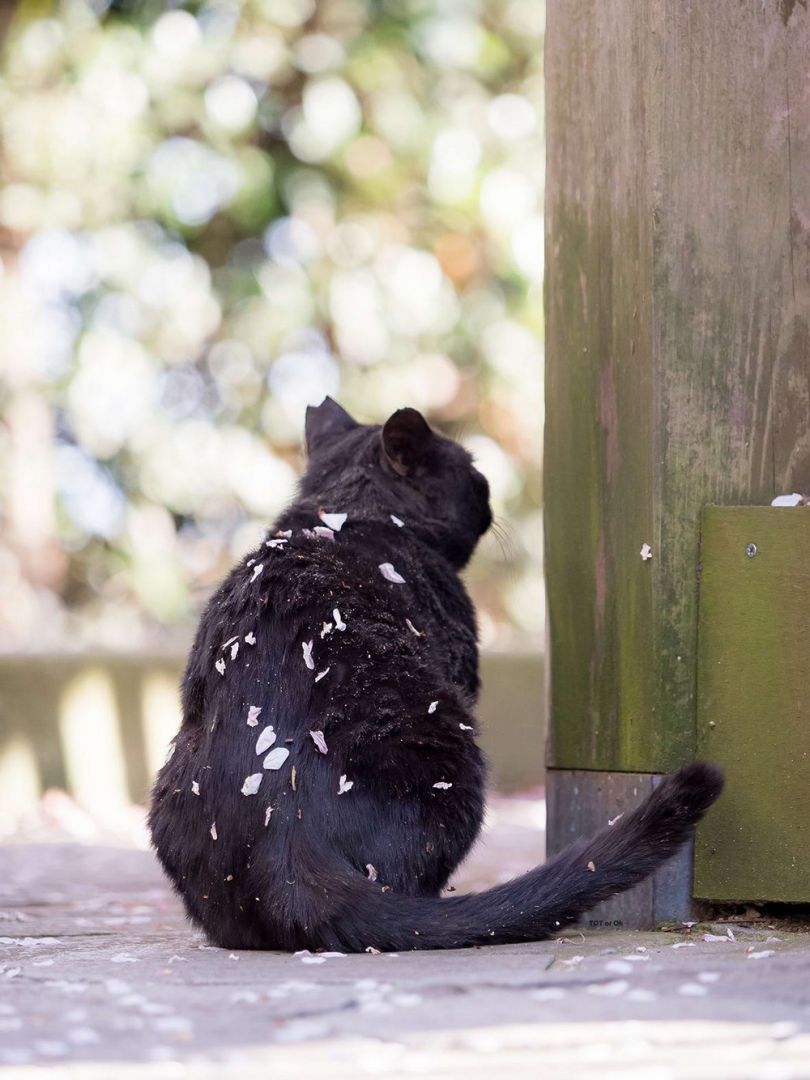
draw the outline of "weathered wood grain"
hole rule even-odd
[[[695,895],[714,900],[810,902],[810,704],[807,681],[810,670],[810,508],[709,508],[704,514],[701,561],[697,739],[699,756],[718,762],[726,772],[726,790],[698,831],[695,864]]]
[[[731,0],[633,3],[628,0],[549,0],[547,34],[547,168],[546,213],[547,410],[545,451],[546,555],[550,625],[550,763],[558,768],[663,772],[694,756],[699,513],[707,503],[764,504],[781,491],[810,490],[810,48],[810,16],[805,5]],[[645,541],[653,550],[646,563],[638,554]]]
[[[547,774],[547,855],[552,856],[577,839],[590,836],[609,825],[609,821],[639,805],[654,789],[662,777],[648,774],[550,769]],[[692,916],[691,885],[691,845],[686,847],[653,875],[632,889],[597,906],[583,920],[583,925],[595,928],[652,929],[664,923],[686,921]]]

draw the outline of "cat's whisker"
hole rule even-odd
[[[517,551],[517,547],[514,536],[514,532],[509,523],[499,518],[493,518],[491,529],[493,535],[497,543],[504,562],[510,563],[515,561]]]

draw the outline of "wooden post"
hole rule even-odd
[[[547,573],[550,640],[549,723],[549,846],[553,852],[572,831],[593,832],[664,773],[695,756],[698,540],[701,510],[709,503],[768,504],[776,493],[810,490],[810,16],[796,0],[741,4],[736,0],[600,0],[548,0],[546,258],[547,356],[545,462]],[[641,926],[689,915],[690,863],[687,858],[652,885],[605,909],[600,918]]]

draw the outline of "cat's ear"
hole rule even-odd
[[[435,435],[421,413],[412,408],[402,408],[393,413],[383,426],[381,436],[383,457],[387,464],[400,476],[407,476],[420,466],[426,464],[435,442]]]
[[[310,454],[346,432],[359,426],[349,413],[328,395],[319,406],[307,406],[305,424],[305,437],[307,450]]]

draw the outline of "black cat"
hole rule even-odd
[[[484,801],[485,764],[476,742],[472,710],[478,689],[475,613],[458,575],[491,522],[487,483],[462,447],[432,431],[417,410],[398,409],[383,427],[359,424],[329,398],[306,415],[309,462],[296,502],[283,514],[257,552],[237,566],[210,601],[201,620],[183,683],[184,721],[154,789],[150,820],[153,843],[190,916],[215,944],[231,948],[365,950],[445,948],[543,939],[608,897],[642,880],[675,852],[722,789],[722,775],[711,765],[693,764],[668,777],[641,806],[592,840],[575,843],[545,866],[480,894],[441,898],[439,893],[480,832]]]

